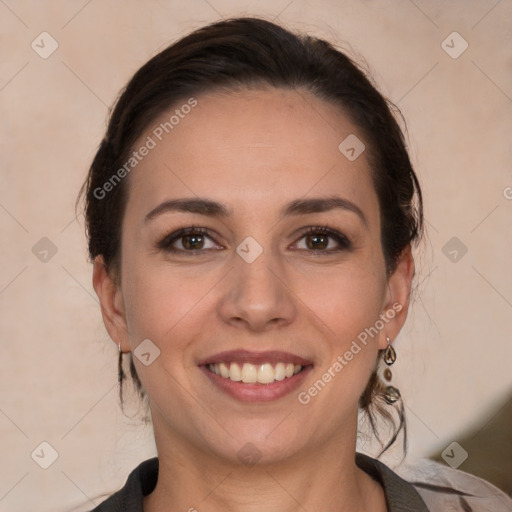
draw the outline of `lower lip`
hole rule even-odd
[[[285,396],[298,389],[300,385],[306,376],[313,367],[312,365],[306,365],[301,372],[281,381],[275,381],[269,384],[246,384],[240,381],[236,382],[213,373],[204,366],[200,366],[201,369],[210,380],[220,389],[235,399],[246,402],[266,402],[276,400]]]

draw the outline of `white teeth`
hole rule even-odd
[[[230,374],[230,371],[226,365],[227,364],[221,363],[219,366],[220,373],[222,377],[227,378],[229,378]],[[215,366],[217,366],[216,364]]]
[[[233,362],[230,366],[229,373],[229,378],[234,381],[241,381],[242,379],[241,374],[241,370],[238,364]]]
[[[299,373],[303,369],[303,365],[295,365],[292,363],[285,363],[279,362],[274,366],[270,363],[264,363],[260,365],[256,365],[249,363],[244,363],[241,368],[238,363],[230,363],[209,364],[208,367],[210,371],[224,378],[228,378],[233,381],[237,382],[241,381],[248,384],[258,383],[265,384],[269,384],[275,381],[281,381],[294,375]]]
[[[264,384],[271,383],[275,381],[275,373],[273,368],[270,363],[266,363],[259,366],[258,370],[257,381]]]
[[[275,368],[275,378],[277,381],[281,381],[285,379],[286,375],[285,374],[285,367],[284,363],[281,363],[281,362],[277,364]]]
[[[245,383],[253,383],[257,382],[258,378],[258,372],[257,367],[253,365],[248,363],[244,363],[241,374],[242,380]]]

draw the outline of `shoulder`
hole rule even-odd
[[[361,453],[356,453],[356,465],[381,484],[384,490],[389,512],[429,512],[425,502],[414,486],[401,477],[380,461],[370,457]]]
[[[430,511],[463,512],[469,511],[476,512],[512,512],[512,499],[505,493],[485,480],[464,472],[427,459],[422,459],[413,464],[406,464],[398,466],[394,471],[405,480],[412,484],[424,500]]]
[[[143,512],[143,497],[152,492],[156,485],[158,477],[158,469],[159,465],[157,456],[144,461],[137,466],[130,474],[124,486],[89,512]]]

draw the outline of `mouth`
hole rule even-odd
[[[270,362],[266,362],[258,365],[245,362],[242,364],[235,362],[221,362],[223,363],[208,364],[207,368],[211,372],[224,378],[236,382],[241,382],[247,384],[252,384],[256,383],[265,384],[270,384],[277,381],[282,381],[292,377],[303,371],[304,366],[287,362],[279,362],[274,365]]]
[[[312,362],[292,354],[283,352],[251,352],[242,350],[226,352],[215,355],[200,363],[199,367],[208,378],[221,390],[240,401],[266,401],[275,400],[288,394],[298,387],[307,374],[314,367]]]

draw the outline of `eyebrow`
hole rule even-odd
[[[226,218],[230,216],[232,211],[222,204],[218,202],[202,198],[183,198],[179,199],[167,200],[157,206],[148,213],[145,218],[145,223],[164,213],[171,212],[182,212],[199,214],[211,217]],[[297,199],[287,204],[280,212],[281,217],[301,215],[326,212],[335,209],[341,209],[355,213],[367,227],[367,220],[361,209],[355,204],[347,199],[336,196],[329,196],[331,197],[319,198]]]
[[[230,216],[230,211],[222,204],[211,200],[200,198],[184,198],[182,199],[177,199],[164,201],[146,215],[145,222],[147,222],[160,215],[167,212],[181,212],[194,213],[214,217],[224,218]]]
[[[324,198],[318,198],[300,199],[290,202],[282,211],[281,216],[299,215],[313,213],[319,213],[329,211],[335,209],[341,209],[353,212],[359,216],[363,223],[367,226],[367,220],[362,210],[354,203],[347,199],[336,196],[332,196]]]

